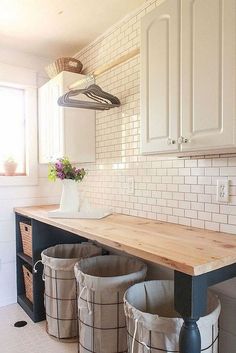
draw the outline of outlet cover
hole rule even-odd
[[[228,203],[229,201],[229,180],[217,180],[217,201],[220,203]]]

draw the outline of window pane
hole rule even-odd
[[[0,140],[0,173],[3,174],[5,173],[4,166],[4,162],[9,159],[14,159],[17,165],[16,173],[25,173],[25,90],[12,87],[0,86],[0,127],[1,131]]]

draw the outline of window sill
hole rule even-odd
[[[37,174],[33,175],[20,175],[8,176],[0,175],[0,186],[28,186],[37,185],[38,183],[38,178]]]
[[[6,177],[16,177],[23,176],[27,176],[26,173],[16,173],[11,175],[7,175],[4,173],[0,173],[0,177],[3,177],[1,176]]]

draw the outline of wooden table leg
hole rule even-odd
[[[178,313],[180,313],[184,320],[184,322],[180,333],[179,344],[179,353],[201,353],[201,339],[200,334],[197,323],[198,319],[205,314],[206,307],[207,303],[207,282],[205,276],[192,276],[176,271],[175,272],[175,308]]]

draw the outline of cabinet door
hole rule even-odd
[[[141,149],[142,153],[169,152],[179,151],[176,141],[178,137],[179,122],[179,5],[179,1],[173,0],[167,0],[142,19],[141,28]]]
[[[82,109],[76,108],[65,108],[64,117],[64,141],[65,155],[69,157],[71,161],[76,162],[82,163],[87,162],[95,162],[95,111],[91,110]]]
[[[182,0],[182,46],[181,50],[182,56],[182,80],[181,97],[182,136],[188,140],[188,143],[182,143],[182,151],[204,151],[235,146],[235,64],[236,60],[235,53],[236,46],[235,41],[235,22],[236,0]]]
[[[51,150],[50,143],[50,122],[49,115],[50,117],[49,97],[49,93],[50,93],[48,85],[44,85],[39,89],[38,94],[38,116],[39,138],[39,163],[48,163],[50,159]]]
[[[56,159],[63,156],[64,152],[63,127],[63,108],[59,107],[57,103],[57,98],[61,95],[61,91],[62,91],[60,82],[54,80],[50,81],[39,89],[39,163],[47,163]]]
[[[57,104],[58,98],[66,92],[68,91],[68,86],[84,76],[69,72],[62,72],[39,89],[39,159],[40,163],[47,163],[61,157],[66,156],[73,162],[95,162],[95,111],[76,108],[62,107]]]
[[[64,108],[59,106],[57,102],[58,98],[63,94],[61,79],[57,81],[56,79],[49,82],[50,91],[49,95],[50,99],[49,103],[50,115],[48,118],[49,122],[50,136],[50,154],[51,160],[55,160],[64,156],[65,155],[64,144]]]

